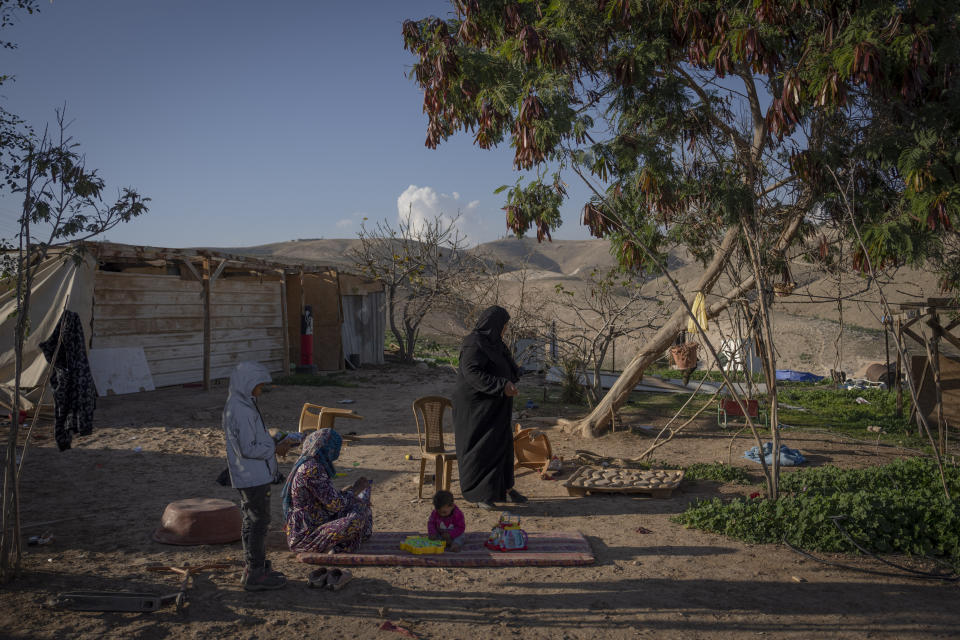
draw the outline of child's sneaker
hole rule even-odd
[[[281,589],[286,586],[287,580],[285,576],[281,573],[276,571],[263,571],[256,573],[245,572],[241,583],[246,591],[257,591]]]

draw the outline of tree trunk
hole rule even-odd
[[[406,357],[403,361],[410,363],[414,363],[415,353],[415,348],[418,331],[418,326],[412,326],[408,324],[405,324],[406,339],[407,347]]]
[[[387,290],[387,313],[389,321],[390,329],[398,343],[399,355],[401,362],[406,361],[406,354],[404,337],[400,330],[397,326],[395,317],[396,303],[396,286],[392,285],[388,285]]]
[[[612,414],[626,402],[630,393],[642,377],[644,370],[659,357],[675,340],[687,318],[687,310],[681,306],[631,360],[608,392],[585,418],[576,425],[582,436],[587,438],[594,437],[608,425]],[[709,293],[725,267],[736,245],[739,229],[735,226],[728,229],[722,240],[721,244],[691,292],[702,292],[705,296]],[[717,309],[711,308],[710,311],[717,315],[728,303]]]
[[[576,427],[584,437],[595,437],[608,423],[611,414],[625,403],[630,393],[642,377],[644,370],[671,345],[683,327],[683,322],[686,318],[686,310],[681,307],[639,352],[631,360],[605,397]],[[719,248],[692,291],[701,291],[706,295],[712,288],[729,259],[736,245],[738,234],[738,227],[731,227],[726,233]],[[712,319],[719,315],[734,300],[755,287],[755,279],[750,275],[722,299],[708,308],[707,317]],[[786,224],[773,250],[782,251],[786,249],[799,229],[806,209],[802,203],[797,205],[796,211]]]
[[[22,352],[24,328],[24,310],[22,300],[18,306],[18,318],[15,328],[15,381],[10,424],[5,454],[2,509],[3,529],[0,538],[0,580],[7,582],[15,577],[19,566],[19,558],[17,553],[19,546],[19,515],[16,511],[18,503],[16,475],[17,465],[16,454],[19,431],[20,387],[22,368]],[[20,271],[18,275],[17,294],[19,299],[24,283],[24,262],[21,257]]]
[[[776,352],[774,346],[773,326],[768,299],[768,282],[762,267],[758,249],[755,243],[750,237],[751,230],[744,224],[744,233],[747,238],[747,243],[758,291],[757,304],[760,317],[759,338],[762,342],[760,355],[763,365],[767,387],[767,393],[770,406],[770,423],[772,454],[772,465],[769,471],[766,464],[763,464],[765,476],[767,480],[767,497],[771,500],[776,500],[779,492],[780,462],[780,448],[778,408],[778,395],[776,375]],[[758,446],[762,457],[762,441],[758,441]]]
[[[29,200],[25,200],[21,222],[17,282],[17,318],[14,341],[15,361],[15,378],[10,427],[5,455],[2,508],[2,532],[0,536],[0,580],[6,582],[14,578],[20,572],[21,554],[19,501],[17,474],[18,468],[16,454],[19,431],[20,394],[23,365],[23,346],[29,321],[30,291],[31,284],[30,237]],[[33,187],[28,183],[28,195]]]

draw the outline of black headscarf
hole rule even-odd
[[[473,330],[473,333],[495,343],[501,341],[501,335],[505,326],[510,319],[509,313],[502,307],[495,305],[487,308],[481,313]]]
[[[502,307],[494,305],[484,310],[479,317],[473,331],[464,339],[464,346],[473,341],[487,353],[499,353],[509,365],[512,373],[512,380],[516,381],[519,375],[520,370],[513,358],[509,348],[503,340],[502,335],[503,330],[510,318],[509,313]],[[461,361],[463,358],[463,353],[461,348]]]

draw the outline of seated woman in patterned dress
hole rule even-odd
[[[292,551],[325,552],[355,552],[362,541],[370,537],[372,530],[372,512],[370,504],[370,481],[361,477],[352,486],[341,491],[335,488],[333,480],[336,476],[333,463],[339,456],[342,442],[341,436],[333,429],[321,429],[307,436],[302,446],[302,453],[290,473],[283,490],[282,508],[288,544]]]

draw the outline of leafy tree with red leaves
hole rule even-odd
[[[451,17],[405,21],[402,30],[404,46],[418,57],[410,76],[423,91],[428,147],[435,147],[457,132],[470,132],[481,149],[509,143],[514,150],[514,167],[535,173],[507,191],[506,225],[519,236],[532,230],[543,240],[561,224],[560,205],[566,196],[562,172],[578,173],[594,194],[582,208],[582,221],[594,236],[607,239],[623,267],[663,273],[666,251],[674,243],[684,243],[705,265],[701,278],[679,296],[684,305],[635,357],[610,393],[582,423],[585,436],[603,428],[649,364],[669,345],[686,320],[689,295],[709,292],[732,258],[749,266],[740,283],[708,307],[709,316],[720,312],[733,298],[753,291],[760,333],[767,338],[770,374],[774,365],[767,304],[771,275],[782,271],[786,251],[825,224],[835,225],[847,239],[855,222],[866,241],[849,253],[856,268],[869,256],[875,265],[935,259],[950,286],[960,280],[960,254],[955,232],[960,206],[958,136],[958,2],[934,0],[567,0],[453,0]],[[839,184],[856,184],[853,215],[839,202]]]

